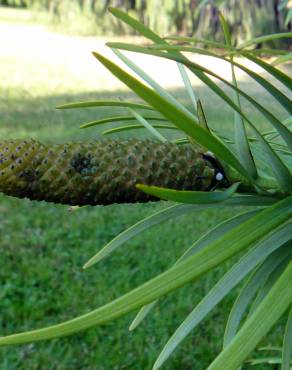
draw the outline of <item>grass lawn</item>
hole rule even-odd
[[[141,205],[114,205],[106,207],[83,207],[72,212],[65,206],[19,200],[0,195],[0,246],[1,250],[0,271],[0,321],[1,335],[57,323],[89,311],[117,297],[169,267],[190,244],[213,226],[243,209],[210,210],[194,213],[167,222],[135,238],[106,260],[86,271],[82,270],[82,265],[108,241],[127,227],[146,216],[169,205],[166,201]],[[90,75],[86,68],[80,72],[69,57],[62,63],[63,54],[50,53],[50,45],[58,44],[63,53],[66,46],[74,50],[75,59],[85,57],[75,51],[87,41],[64,36],[52,33],[49,46],[40,44],[42,52],[45,48],[49,55],[43,55],[27,38],[20,46],[19,39],[6,33],[6,47],[0,59],[0,138],[32,137],[49,142],[61,142],[91,138],[100,138],[100,129],[79,130],[79,124],[112,114],[111,109],[64,111],[56,111],[54,107],[67,102],[95,99],[129,99],[134,97],[127,91],[110,89],[96,76]],[[165,298],[137,330],[130,333],[127,328],[135,314],[100,327],[96,327],[74,336],[42,343],[0,349],[0,370],[7,370],[88,370],[150,369],[167,338],[196,304],[224,272],[222,268],[210,274],[197,284],[191,284]],[[227,314],[235,296],[234,291],[183,344],[163,369],[172,370],[204,369],[220,349]],[[197,85],[196,90],[205,106],[210,124],[223,129],[230,135],[229,125],[232,121],[232,113],[204,87]],[[10,13],[7,17],[3,8],[0,13],[5,27],[19,27],[32,35],[34,24],[17,23]],[[242,80],[240,85],[254,91],[254,96],[269,105],[273,100],[247,80]],[[182,89],[178,88],[172,92],[188,104]],[[263,117],[256,117],[258,124],[263,125]],[[275,328],[274,339],[280,335],[280,330]],[[95,79],[100,82],[94,89]],[[249,108],[252,118],[256,114]]]

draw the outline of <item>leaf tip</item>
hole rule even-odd
[[[144,191],[145,187],[148,187],[142,184],[139,184],[139,183],[135,185],[138,190],[140,190]]]
[[[89,268],[90,267],[94,264],[95,264],[96,260],[94,257],[90,259],[83,265],[82,269],[83,268],[84,270]]]
[[[159,361],[158,363],[158,359],[154,364],[152,370],[157,370],[161,367],[161,363]]]
[[[131,332],[135,330],[136,326],[134,322],[132,322],[129,327],[128,330]]]
[[[89,265],[87,261],[82,267],[83,270],[85,270],[91,266]]]

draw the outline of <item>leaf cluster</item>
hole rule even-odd
[[[135,121],[135,125],[121,126],[104,133],[108,135],[113,132],[146,129],[159,141],[170,140],[160,130],[178,130],[184,134],[184,138],[179,140],[180,145],[199,145],[202,149],[210,151],[221,163],[232,185],[223,191],[212,191],[208,193],[171,190],[140,184],[139,188],[149,194],[178,203],[158,212],[130,227],[112,240],[85,264],[85,269],[106,258],[136,235],[164,221],[186,213],[212,207],[224,207],[247,206],[249,210],[218,225],[191,246],[176,263],[163,273],[117,299],[93,311],[71,320],[50,327],[0,338],[0,345],[24,343],[53,338],[74,333],[92,326],[102,324],[136,310],[140,310],[129,328],[134,330],[166,294],[190,282],[196,281],[209,271],[234,256],[240,255],[239,259],[188,315],[167,342],[154,365],[154,369],[160,368],[182,341],[234,287],[245,279],[245,283],[232,308],[227,323],[221,352],[209,366],[209,370],[236,370],[244,363],[260,341],[283,315],[287,315],[287,324],[283,339],[280,362],[283,370],[289,370],[291,360],[292,320],[292,149],[291,115],[292,107],[289,96],[292,86],[291,78],[276,66],[291,59],[291,53],[266,49],[260,53],[278,56],[272,64],[261,59],[255,46],[260,42],[291,37],[292,33],[274,34],[252,39],[236,47],[232,45],[232,39],[228,24],[221,14],[220,19],[225,38],[225,43],[193,38],[162,38],[140,22],[118,9],[110,9],[112,15],[152,42],[144,46],[121,43],[108,43],[115,53],[134,73],[136,77],[100,54],[93,52],[95,58],[142,99],[143,103],[119,101],[94,101],[68,104],[59,108],[74,109],[107,106],[125,108],[125,114],[83,124],[82,129],[111,122]],[[191,103],[191,108],[186,107],[128,58],[121,50],[151,55],[176,62]],[[206,118],[203,105],[192,89],[188,73],[192,73],[234,111],[234,137],[229,139],[212,129]],[[286,115],[283,119],[276,116],[272,109],[264,106],[241,88],[235,76],[238,68],[270,94]],[[187,57],[188,53],[205,55],[222,60],[231,67],[232,83]],[[242,99],[261,114],[272,128],[263,133],[242,107]],[[242,63],[242,57],[261,67],[269,76],[265,77]],[[230,97],[216,81],[228,87],[233,92]],[[277,83],[270,82],[270,75]]]

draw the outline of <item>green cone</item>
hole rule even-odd
[[[120,203],[144,202],[156,199],[136,189],[135,185],[139,183],[183,190],[209,190],[214,182],[216,170],[206,156],[197,151],[191,146],[134,139],[124,140],[108,140],[84,142],[55,145],[45,145],[33,140],[8,140],[0,142],[0,191],[8,195],[22,198],[26,197],[35,200],[40,200],[71,205],[90,205]]]

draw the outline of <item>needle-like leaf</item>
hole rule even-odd
[[[292,133],[279,121],[269,112],[248,95],[221,77],[207,69],[195,63],[189,61],[184,57],[178,56],[176,55],[163,53],[131,45],[127,50],[134,51],[140,50],[141,53],[149,54],[163,57],[164,58],[178,61],[189,67],[196,75],[237,112],[245,119],[252,128],[257,138],[261,143],[270,161],[270,164],[279,183],[284,192],[288,192],[291,190],[292,178],[290,171],[271,147],[264,138],[256,127],[231,99],[225,94],[223,90],[219,87],[211,80],[205,76],[204,72],[215,77],[239,93],[256,106],[264,114],[268,117],[270,121],[281,133],[285,141],[287,141],[288,145],[292,148]],[[244,170],[245,174],[252,178],[251,174]],[[126,79],[122,80],[129,86]]]
[[[279,248],[288,240],[292,237],[292,223],[283,227],[278,230],[273,234],[261,240],[257,246],[246,254],[241,260],[230,269],[208,293],[203,299],[188,316],[170,338],[157,359],[154,366],[154,370],[160,368],[180,343],[206,316],[240,281],[262,261],[273,252]]]
[[[291,77],[290,77],[283,72],[276,68],[272,65],[266,62],[261,59],[254,56],[251,53],[247,52],[242,52],[242,55],[249,59],[253,62],[258,65],[288,88],[291,92],[292,88],[292,81]]]
[[[292,304],[292,287],[290,283],[292,278],[292,260],[273,287],[267,296],[258,307],[252,316],[248,319],[235,337],[230,343],[219,355],[215,360],[207,369],[210,370],[236,370],[242,363],[256,346],[262,338],[282,315]]]
[[[229,315],[225,331],[223,344],[223,348],[227,347],[227,346],[235,336],[241,322],[242,318],[248,307],[250,303],[260,287],[264,284],[273,270],[286,259],[291,253],[291,244],[287,243],[285,246],[276,252],[267,259],[251,276],[242,289],[235,302]]]
[[[248,219],[258,212],[260,211],[258,210],[254,211],[249,211],[243,214],[241,214],[221,223],[217,226],[208,232],[204,235],[198,240],[180,257],[176,263],[178,263],[183,260],[198,252],[215,240],[220,237],[225,233],[229,231],[234,227],[238,225],[242,222]],[[134,319],[129,328],[129,330],[134,330],[142,321],[148,314],[156,304],[159,301],[155,301],[143,307],[142,307]]]
[[[281,370],[290,370],[290,367],[292,359],[292,305],[289,313],[284,336],[283,344],[282,361],[282,365]]]
[[[111,117],[103,118],[101,119],[85,123],[80,126],[81,129],[86,128],[104,124],[109,123],[127,121],[137,121],[137,118],[132,116],[113,116]],[[166,121],[168,120],[163,117],[151,116],[145,116],[144,118],[148,120],[157,121]]]
[[[110,303],[84,315],[57,325],[41,329],[0,338],[0,345],[16,344],[24,343],[58,337],[68,335],[105,322],[124,315],[144,305],[189,282],[194,280],[227,259],[254,244],[269,232],[291,218],[292,214],[292,196],[287,198],[260,212],[250,219],[242,223],[216,240],[198,253],[190,257],[186,260],[176,265],[167,271],[137,288]],[[283,283],[278,284],[278,293],[284,297],[284,302],[290,302],[290,292],[292,300],[292,291],[290,283],[292,276],[290,276],[287,283],[286,275],[290,275],[290,266],[289,270],[284,276],[286,290],[283,292]],[[273,314],[278,317],[277,313],[273,308]],[[274,303],[280,301],[277,296]],[[290,286],[290,290],[286,288]]]
[[[255,179],[257,176],[257,171],[252,155],[248,140],[244,122],[242,115],[235,111],[234,114],[234,132],[235,144],[239,157],[244,165],[252,175]],[[222,13],[219,13],[219,17],[221,25],[225,38],[226,43],[228,46],[232,46],[231,38],[231,34],[227,23]],[[232,81],[234,86],[238,87],[235,71],[234,64],[232,64],[233,60],[233,56],[231,56],[231,63]],[[239,94],[237,91],[234,91],[234,101],[240,110],[242,110]]]
[[[146,193],[160,198],[165,200],[169,200],[182,203],[193,204],[209,204],[223,201],[231,197],[234,195],[240,183],[234,183],[231,187],[224,191],[214,191],[210,192],[194,191],[182,191],[171,189],[163,188],[155,186],[149,186],[141,184],[137,184],[136,187]]]
[[[144,117],[134,110],[130,108],[129,109],[129,110],[132,114],[142,126],[146,129],[157,139],[162,142],[166,142],[168,140],[155,128],[160,128],[158,127],[150,124],[145,117]],[[166,127],[162,125],[163,128],[168,128]]]
[[[292,32],[287,32],[283,33],[278,33],[267,35],[262,36],[250,39],[244,42],[238,46],[238,49],[243,49],[253,45],[279,39],[284,38],[292,38]]]
[[[135,130],[140,129],[146,129],[144,125],[128,125],[124,126],[121,126],[116,128],[110,129],[108,129],[102,132],[103,135],[107,135],[114,134],[119,132]],[[178,130],[178,128],[172,125],[164,125],[154,124],[153,123],[152,128],[159,129]]]
[[[170,121],[185,132],[187,134],[195,139],[199,143],[210,150],[216,155],[227,163],[252,182],[253,182],[253,179],[230,150],[220,141],[204,129],[198,125],[198,122],[194,121],[182,111],[151,89],[124,71],[119,67],[106,58],[99,54],[94,52],[94,56],[117,77],[140,96],[143,99],[156,109]]]
[[[98,107],[120,107],[142,109],[149,110],[153,110],[153,107],[143,104],[130,102],[122,101],[105,101],[100,100],[96,101],[90,101],[71,103],[61,105],[56,107],[58,109],[77,109],[81,108]]]

